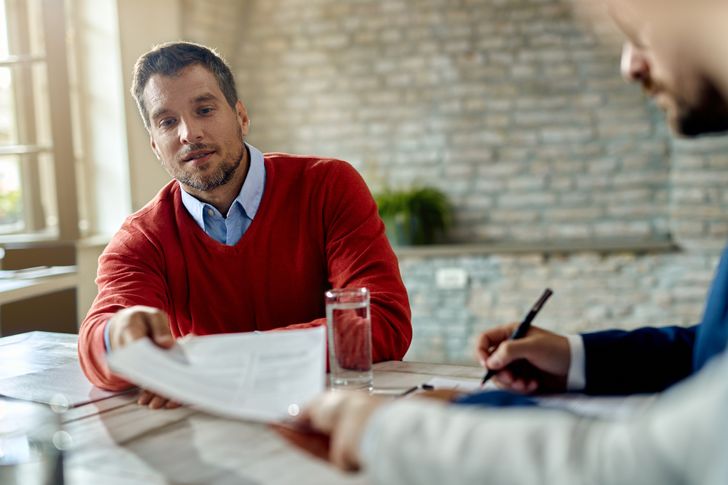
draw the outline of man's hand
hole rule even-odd
[[[518,323],[513,323],[493,328],[483,333],[478,340],[476,352],[481,364],[489,370],[500,371],[492,378],[499,387],[521,392],[530,393],[538,391],[565,391],[571,356],[567,338],[533,326],[524,338],[516,340],[508,340]]]
[[[142,306],[134,306],[118,311],[108,322],[110,350],[118,349],[135,341],[142,338],[149,338],[158,346],[164,348],[171,348],[175,342],[170,330],[166,314],[160,310],[152,307]],[[152,409],[158,409],[163,408],[170,409],[179,407],[179,404],[144,389],[140,394],[137,402],[141,405],[147,405]]]
[[[354,391],[338,391],[328,392],[315,399],[300,415],[298,422],[303,428],[308,427],[319,433],[330,436],[330,443],[329,460],[335,465],[344,470],[351,471],[359,470],[361,465],[359,449],[365,428],[371,414],[388,400],[371,396],[365,393]]]

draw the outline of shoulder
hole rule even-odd
[[[265,157],[267,174],[275,184],[280,184],[287,179],[299,186],[313,185],[318,191],[323,187],[334,189],[366,185],[361,175],[351,164],[343,160],[332,158],[307,155],[294,155],[283,153],[267,153]]]
[[[353,166],[346,161],[333,158],[321,157],[309,155],[299,155],[275,152],[264,154],[267,169],[269,167],[277,172],[299,174],[303,173],[318,174],[318,173],[325,174],[335,172],[356,172]]]
[[[179,187],[176,181],[171,181],[160,190],[155,197],[143,207],[127,217],[119,230],[112,239],[111,243],[121,244],[128,247],[134,247],[143,242],[159,239],[162,234],[170,230],[175,224],[175,207],[180,198]]]
[[[159,219],[166,219],[173,218],[176,209],[176,205],[181,202],[180,190],[179,185],[175,180],[172,180],[159,191],[156,196],[141,208],[126,219],[125,224],[138,225],[139,223],[146,225],[152,222],[159,222]]]

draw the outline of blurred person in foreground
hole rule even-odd
[[[514,325],[501,326],[482,334],[477,351],[484,366],[500,371],[495,380],[500,387],[521,392],[580,390],[595,394],[621,394],[663,391],[644,412],[625,420],[605,421],[533,406],[490,409],[480,406],[453,405],[422,399],[403,399],[393,402],[355,393],[327,393],[307,407],[298,423],[330,437],[329,460],[347,470],[365,469],[377,483],[406,484],[536,483],[567,484],[728,484],[728,307],[728,257],[724,254],[708,298],[702,323],[690,328],[643,328],[631,332],[611,331],[568,338],[534,327],[523,340],[507,341]],[[676,0],[608,0],[611,15],[628,40],[623,49],[622,72],[628,80],[639,82],[664,110],[673,130],[688,136],[728,131],[728,3],[709,0],[700,0],[684,5]],[[497,392],[476,394],[460,402],[488,404]],[[581,382],[570,373],[582,373]]]
[[[324,292],[330,288],[369,287],[371,299],[372,357],[374,361],[402,359],[411,341],[410,309],[396,258],[387,239],[375,203],[362,177],[347,162],[319,157],[261,152],[245,141],[250,129],[250,117],[238,95],[231,69],[214,50],[188,42],[163,43],[140,57],[135,65],[132,90],[154,154],[173,179],[145,207],[128,217],[98,259],[98,294],[79,330],[78,348],[81,367],[93,385],[116,391],[133,385],[109,370],[105,355],[140,338],[149,338],[162,348],[172,347],[175,339],[190,334],[200,335],[281,329],[297,329],[325,324]],[[154,408],[178,406],[162,396],[144,390],[138,403]]]

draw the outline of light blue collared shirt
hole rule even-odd
[[[250,155],[248,174],[238,195],[234,200],[225,217],[213,206],[197,199],[185,191],[181,190],[182,203],[198,225],[211,237],[220,243],[232,246],[238,242],[251,224],[258,210],[263,194],[266,176],[263,155],[260,151],[250,145],[246,144]]]
[[[266,173],[263,155],[261,151],[246,143],[249,155],[249,169],[245,180],[238,195],[233,202],[225,217],[214,207],[197,199],[182,189],[181,194],[183,205],[198,225],[207,234],[218,242],[231,246],[236,244],[240,240],[251,224],[258,210],[264,192]],[[110,350],[109,326],[107,321],[104,331],[104,339],[106,350]]]

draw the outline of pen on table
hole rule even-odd
[[[435,386],[425,383],[422,384],[417,386],[413,386],[408,389],[401,394],[400,397],[403,397],[408,395],[418,390],[433,390]]]
[[[531,326],[532,321],[541,309],[544,304],[553,293],[552,289],[546,288],[541,296],[528,313],[524,319],[513,332],[509,338],[509,340],[515,340],[523,338],[528,332]],[[490,378],[497,374],[498,370],[496,371],[489,369],[484,376],[481,382],[481,386],[485,384]]]

